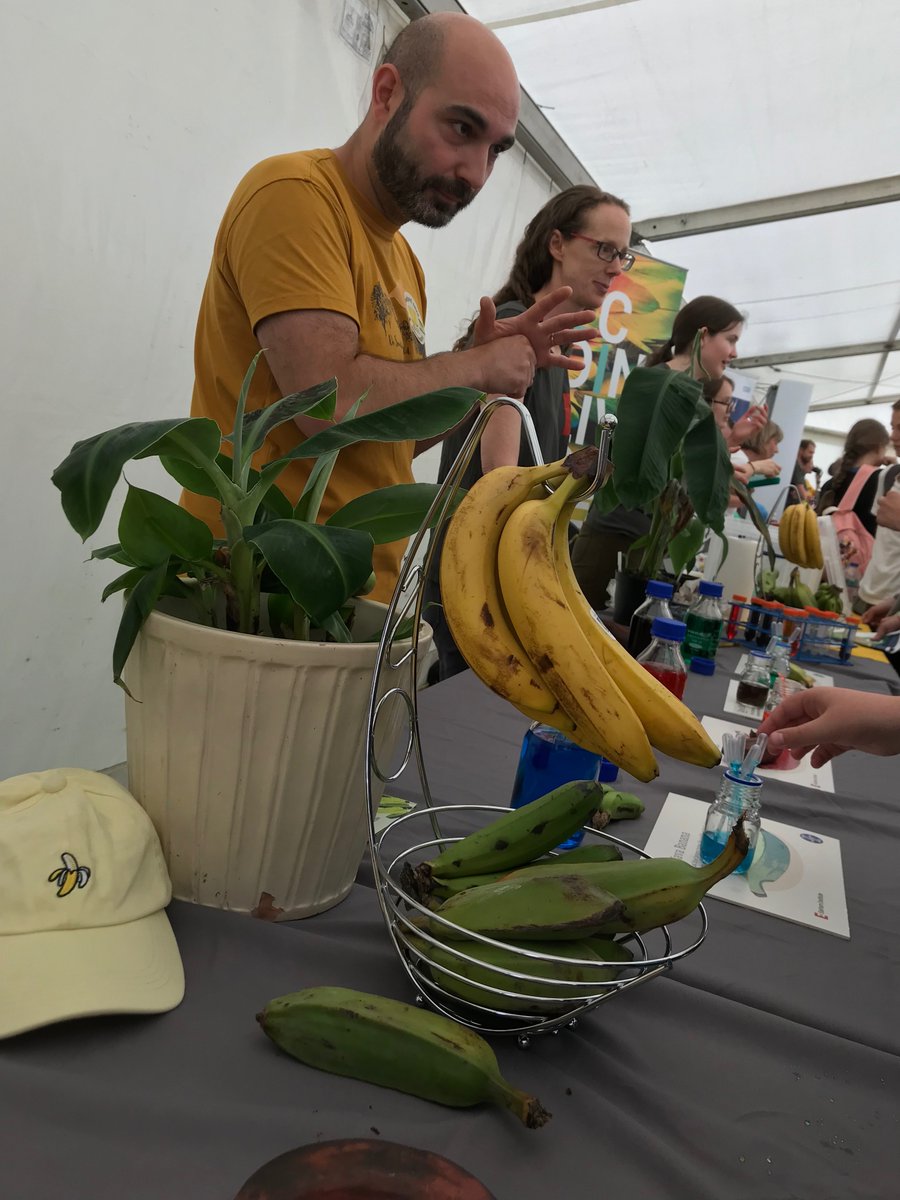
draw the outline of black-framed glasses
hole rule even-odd
[[[635,255],[627,250],[621,250],[611,243],[595,239],[579,233],[575,233],[569,236],[584,240],[594,245],[598,258],[606,262],[612,262],[618,259],[620,264],[621,272],[628,272],[635,263]]]

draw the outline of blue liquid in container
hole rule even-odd
[[[584,779],[614,782],[618,775],[618,768],[607,760],[574,744],[563,733],[549,726],[536,723],[529,728],[524,737],[510,802],[511,808],[518,808],[573,780]],[[579,830],[557,848],[561,850],[573,849],[582,843],[584,832]]]
[[[701,862],[708,865],[724,850],[728,836],[726,832],[719,838],[708,832],[704,832],[701,839],[700,854]],[[750,852],[746,855],[743,861],[732,873],[736,875],[746,874],[754,856],[752,847]]]

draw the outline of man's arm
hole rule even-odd
[[[492,303],[484,301],[476,330],[476,345],[465,351],[444,353],[413,362],[395,362],[360,353],[357,325],[349,316],[324,310],[296,310],[275,314],[258,321],[255,332],[279,388],[284,396],[336,375],[338,381],[337,417],[343,416],[361,394],[370,389],[359,412],[371,412],[424,393],[455,385],[521,398],[532,382],[537,365],[570,365],[570,359],[560,355],[559,345],[571,342],[590,315],[589,311],[546,316],[572,292],[566,287],[553,292],[516,318],[496,319]],[[325,427],[326,423],[298,416],[298,426],[307,436]]]
[[[257,339],[265,351],[267,362],[283,396],[335,376],[338,381],[337,418],[343,417],[356,400],[369,389],[359,413],[375,411],[409,398],[446,387],[461,386],[486,391],[489,378],[502,377],[509,388],[523,394],[531,382],[535,359],[527,337],[517,336],[459,353],[450,352],[411,362],[397,362],[359,353],[358,327],[351,318],[322,310],[284,312],[261,320],[256,329]],[[302,432],[311,435],[329,424],[302,416],[294,418]]]

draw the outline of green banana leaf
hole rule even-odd
[[[122,679],[122,673],[140,628],[153,610],[164,588],[170,565],[168,558],[147,571],[131,590],[125,603],[113,650],[113,681],[120,685],[130,697],[134,699]]]
[[[327,526],[363,530],[371,535],[375,544],[384,544],[410,536],[420,528],[441,485],[431,484],[404,484],[376,490],[350,501],[326,520]],[[465,493],[460,490],[454,497],[451,511],[456,508]]]
[[[52,474],[52,481],[59,490],[64,513],[76,532],[85,540],[96,531],[104,515],[111,495],[126,462],[156,453],[185,458],[198,463],[206,459],[213,468],[222,436],[215,421],[205,418],[179,418],[170,420],[127,424],[76,443],[68,455]]]
[[[693,424],[684,437],[683,452],[684,482],[692,505],[696,513],[706,525],[721,535],[724,528],[724,521],[733,475],[729,451],[716,423],[711,407],[702,400],[706,413]]]
[[[705,537],[706,525],[698,516],[694,515],[690,519],[685,527],[669,541],[668,552],[672,562],[674,574],[679,577],[694,560],[702,545]]]
[[[122,549],[140,566],[152,566],[171,557],[190,562],[209,560],[213,550],[213,536],[208,526],[179,505],[157,494],[129,485],[119,521],[118,532]]]
[[[277,520],[244,528],[244,540],[256,547],[274,573],[287,588],[294,601],[319,625],[342,607],[346,600],[360,592],[371,574],[374,542],[369,534],[360,530],[336,528],[291,520]]]
[[[630,508],[648,507],[658,498],[670,477],[672,457],[679,448],[696,415],[698,398],[702,393],[700,383],[683,373],[655,368],[635,368],[626,380],[617,410],[618,422],[614,438],[614,484],[620,502]]]
[[[333,378],[302,391],[288,395],[269,406],[246,414],[243,419],[242,430],[242,465],[246,463],[263,444],[269,433],[282,424],[292,420],[295,416],[303,415],[322,420],[332,420],[335,412],[337,393],[337,380]],[[233,441],[235,435],[231,435],[226,440]]]

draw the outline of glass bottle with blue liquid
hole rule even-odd
[[[745,778],[732,769],[724,772],[718,795],[709,807],[700,846],[700,858],[702,863],[709,864],[721,853],[739,817],[744,813],[744,830],[748,838],[749,848],[741,864],[735,869],[734,874],[746,874],[752,862],[760,832],[761,818],[760,814],[762,779],[754,773]]]
[[[562,784],[575,780],[592,780],[611,784],[618,778],[618,767],[604,758],[578,746],[556,728],[534,721],[524,736],[510,802],[511,808],[518,808],[546,794]],[[579,830],[557,848],[561,850],[573,849],[581,844],[584,835],[583,830]]]

